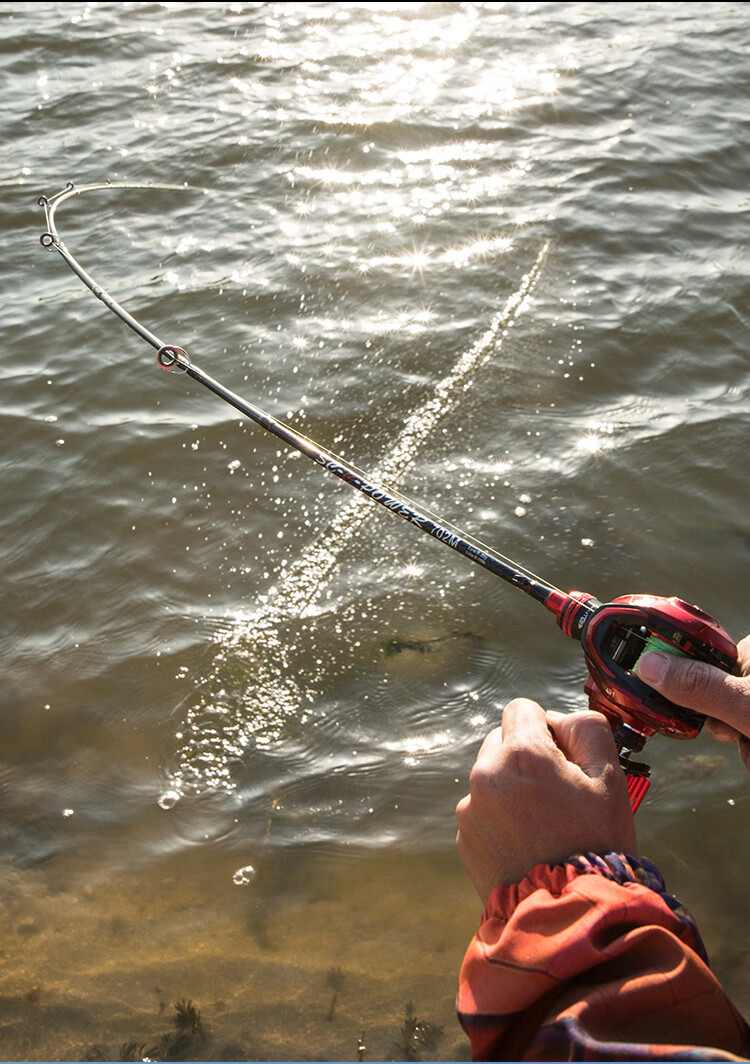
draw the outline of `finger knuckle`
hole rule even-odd
[[[611,734],[612,728],[606,717],[601,712],[590,710],[583,710],[570,715],[571,729],[576,735],[593,735],[591,734],[604,735]]]
[[[470,796],[465,796],[457,803],[455,813],[459,826],[466,821],[470,810]]]
[[[506,762],[506,770],[515,780],[540,778],[548,767],[548,757],[545,753],[534,748],[519,746],[508,751]]]
[[[628,788],[626,775],[618,763],[614,762],[604,766],[601,775],[601,779],[605,795],[616,799],[623,798],[627,799]]]
[[[482,795],[490,790],[494,779],[495,774],[491,772],[484,766],[480,764],[475,764],[470,773],[469,782],[470,795]]]

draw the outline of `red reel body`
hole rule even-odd
[[[704,715],[671,702],[637,677],[635,667],[651,635],[655,636],[683,655],[707,662],[733,674],[738,670],[737,647],[717,620],[698,608],[679,599],[642,595],[629,595],[595,609],[583,627],[581,640],[591,681],[599,693],[589,692],[601,701],[601,711],[628,725],[645,737],[658,733],[676,738],[694,738],[703,726]]]
[[[683,655],[707,662],[733,675],[739,672],[736,646],[719,622],[702,610],[680,599],[646,595],[622,596],[605,605],[586,593],[574,591],[567,595],[555,593],[546,605],[557,615],[559,625],[568,635],[581,641],[589,674],[585,686],[591,708],[604,714],[610,722],[620,751],[626,751],[621,759],[628,778],[633,808],[637,808],[648,786],[648,766],[629,762],[630,751],[640,751],[649,735],[660,734],[675,738],[693,738],[699,734],[705,718],[702,714],[671,702],[637,677],[636,664],[642,653],[649,649],[661,649],[649,645],[652,636]]]

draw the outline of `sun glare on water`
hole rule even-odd
[[[523,100],[551,97],[556,90],[557,51],[520,58],[483,58],[467,45],[482,15],[477,5],[453,7],[405,3],[315,5],[315,18],[310,17],[311,4],[269,5],[262,37],[252,43],[254,60],[286,68],[283,105],[259,73],[251,77],[233,70],[227,82],[228,103],[244,131],[247,122],[300,123],[319,129],[329,125],[352,131],[350,153],[334,158],[324,151],[301,154],[282,175],[288,187],[276,224],[285,244],[284,265],[300,274],[323,270],[328,277],[365,278],[373,288],[415,283],[436,294],[436,305],[395,306],[393,297],[379,305],[345,306],[338,316],[321,306],[307,306],[289,335],[292,352],[304,357],[323,336],[362,342],[394,334],[422,339],[444,321],[439,299],[444,282],[508,259],[521,239],[515,217],[505,215],[509,194],[522,190],[535,164],[525,149],[501,152],[482,132],[481,120],[517,108]],[[234,787],[231,767],[248,747],[265,748],[279,740],[286,722],[309,702],[311,686],[290,671],[284,631],[290,620],[315,616],[332,572],[371,503],[355,495],[339,509],[331,523],[300,557],[285,559],[273,589],[253,612],[252,621],[230,621],[216,637],[216,658],[180,728],[179,765],[169,780],[169,795]],[[514,293],[499,306],[489,307],[485,331],[454,357],[453,367],[407,418],[372,478],[396,484],[441,420],[470,385],[474,374],[500,345],[507,327],[528,308],[548,246],[540,239],[516,277]],[[441,135],[410,142],[398,129],[411,127],[415,115],[426,130],[441,128]],[[596,430],[578,445],[592,452],[605,444]],[[420,565],[406,564],[404,578],[413,581],[422,573]],[[243,675],[226,679],[227,655]],[[386,150],[382,130],[394,130],[394,144]],[[478,130],[470,137],[451,135],[451,129]],[[243,287],[256,284],[251,274],[242,274]],[[524,216],[524,241],[528,241],[529,218]]]

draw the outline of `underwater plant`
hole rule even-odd
[[[200,1013],[190,1000],[183,1000],[174,1004],[175,1012],[173,1019],[175,1030],[164,1034],[157,1044],[148,1047],[147,1043],[130,1042],[123,1044],[118,1059],[122,1061],[186,1061],[197,1051],[199,1043],[204,1042],[206,1036]]]

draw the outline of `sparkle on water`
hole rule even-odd
[[[232,766],[252,744],[263,749],[280,740],[285,720],[298,715],[305,703],[313,700],[312,677],[295,677],[290,665],[290,647],[284,631],[290,620],[313,616],[332,570],[374,503],[356,492],[303,554],[287,565],[262,606],[250,616],[236,618],[215,636],[217,651],[210,674],[199,683],[196,703],[189,708],[178,732],[180,745],[168,789],[159,802],[169,808],[174,796],[213,790],[231,792],[236,787]],[[460,355],[451,372],[437,384],[432,395],[408,419],[388,455],[372,474],[371,480],[385,485],[398,480],[429,436],[455,403],[469,379],[502,343],[504,329],[525,310],[539,277],[548,248],[544,244],[521,283],[476,342]],[[230,652],[235,667],[245,670],[245,686],[240,692],[227,690],[222,679]],[[416,763],[410,753],[405,763]]]

